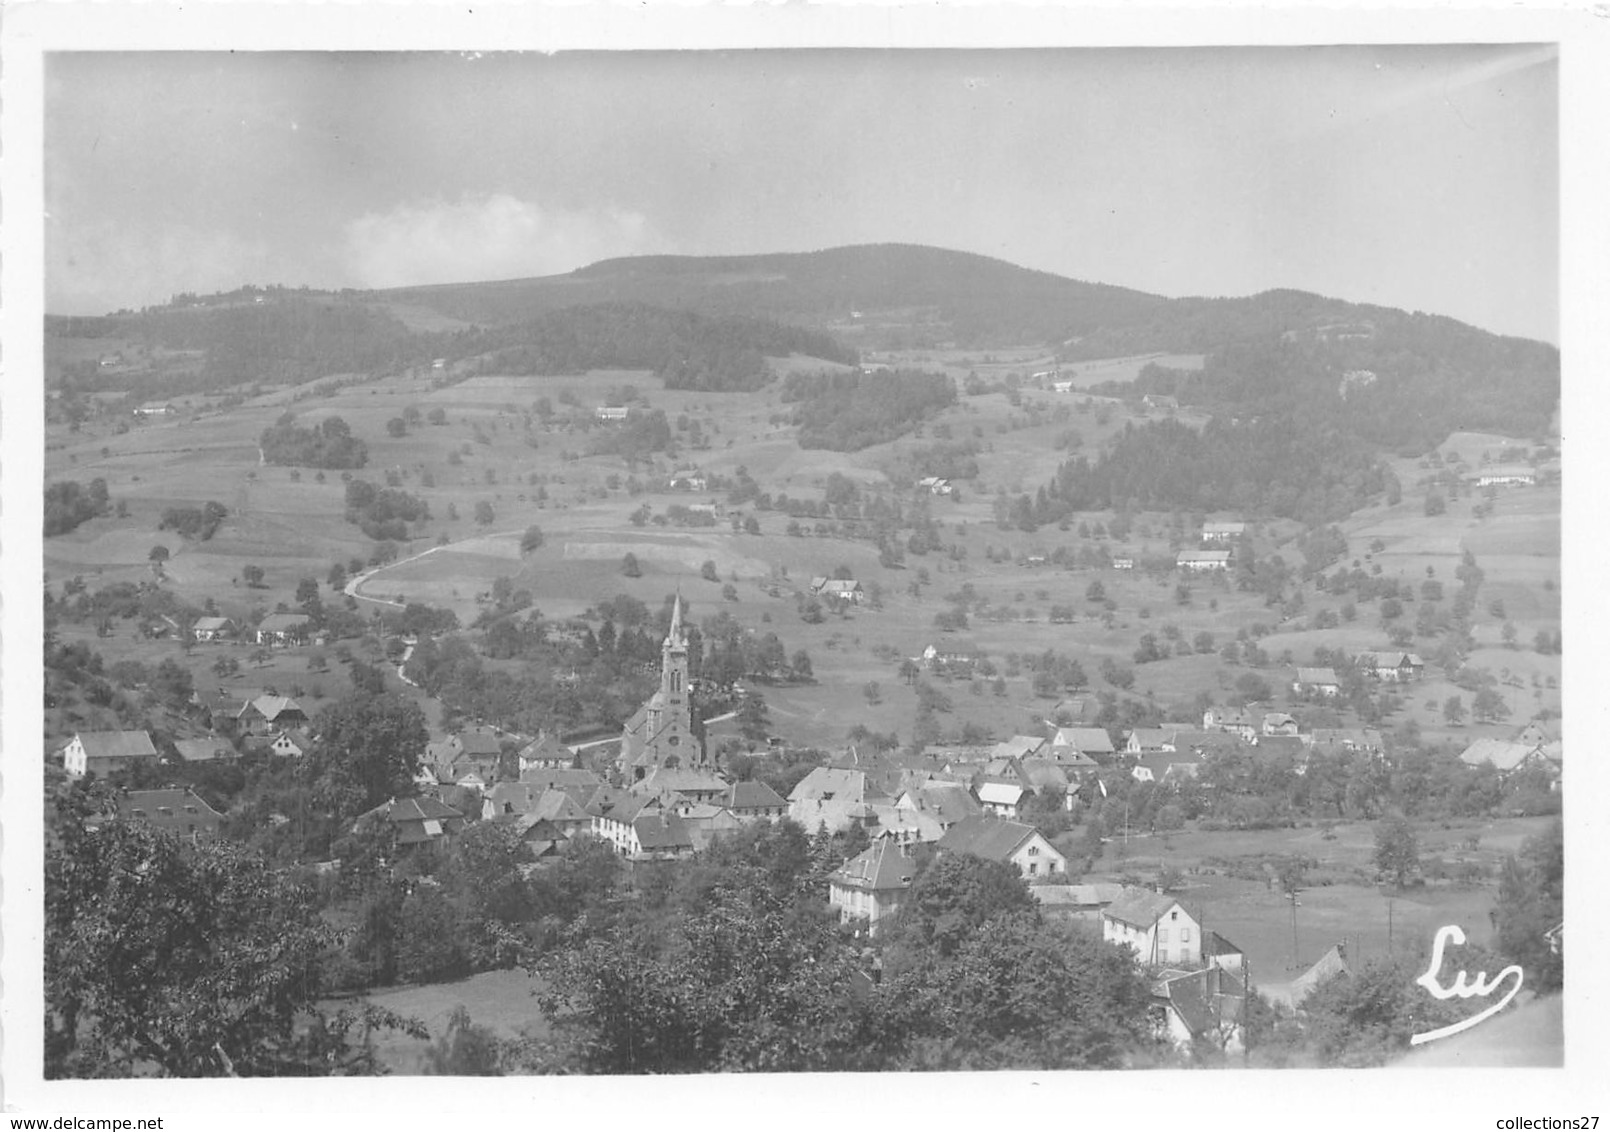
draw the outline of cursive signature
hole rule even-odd
[[[1479,972],[1472,983],[1468,983],[1465,970],[1458,971],[1451,986],[1442,986],[1438,977],[1442,966],[1445,946],[1450,939],[1456,946],[1466,943],[1466,934],[1456,924],[1440,927],[1436,935],[1428,968],[1416,981],[1438,1000],[1453,998],[1489,997],[1512,973],[1515,981],[1503,998],[1475,1015],[1441,1028],[1410,1037],[1410,1045],[1416,1045],[1446,1037],[1470,1028],[1503,1009],[1521,989],[1524,977],[1521,966],[1514,965],[1504,968],[1490,982],[1485,971]]]

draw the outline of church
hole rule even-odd
[[[688,642],[682,622],[682,609],[679,594],[674,602],[668,634],[662,646],[661,680],[659,690],[639,708],[624,726],[619,766],[623,782],[628,785],[641,780],[657,768],[710,769],[702,744],[693,733],[688,667]]]

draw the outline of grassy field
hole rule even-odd
[[[383,990],[369,994],[365,1000],[395,1013],[422,1021],[432,1036],[427,1042],[396,1032],[376,1032],[371,1043],[379,1062],[392,1074],[406,1075],[424,1072],[426,1054],[432,1042],[444,1034],[452,1014],[461,1005],[467,1009],[473,1022],[505,1039],[546,1036],[548,1027],[532,995],[537,984],[522,970],[485,972],[460,981]],[[339,999],[323,1005],[333,1008],[343,1004]]]

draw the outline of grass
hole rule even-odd
[[[390,1073],[404,1075],[423,1073],[427,1051],[434,1040],[444,1034],[452,1014],[461,1005],[467,1009],[474,1025],[487,1028],[503,1039],[547,1036],[548,1025],[531,996],[537,984],[522,970],[484,972],[459,981],[382,990],[364,996],[368,1002],[424,1023],[432,1037],[425,1042],[394,1031],[377,1032],[371,1041],[378,1060]],[[324,1005],[334,1007],[341,1005],[338,1000]]]

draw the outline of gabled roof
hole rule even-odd
[[[1333,946],[1310,968],[1291,983],[1290,990],[1292,1006],[1299,1006],[1305,998],[1331,977],[1339,976],[1350,976],[1351,972],[1340,946]]]
[[[384,807],[386,819],[394,823],[434,820],[439,821],[462,820],[463,815],[437,799],[427,796],[422,796],[397,800]]]
[[[1185,550],[1180,552],[1177,557],[1177,563],[1201,562],[1206,563],[1227,563],[1231,552],[1220,550]]]
[[[289,697],[269,695],[260,695],[242,708],[242,715],[248,707],[253,709],[265,719],[271,721],[283,714],[296,713],[305,717],[305,713],[297,701]]]
[[[1340,683],[1333,668],[1325,667],[1297,667],[1296,683],[1322,685]]]
[[[593,771],[580,768],[552,768],[532,767],[521,772],[519,781],[523,784],[555,788],[578,794],[586,794],[596,790],[603,782]]]
[[[1096,883],[1072,885],[1036,885],[1031,888],[1031,892],[1042,905],[1049,907],[1087,908],[1101,908],[1115,901],[1123,892],[1123,886],[1115,883]]]
[[[974,856],[993,861],[1008,861],[1014,852],[1037,833],[1034,826],[996,818],[974,817],[962,821],[951,827],[937,844],[940,849]]]
[[[869,848],[847,862],[830,876],[830,884],[874,891],[895,891],[909,888],[917,870],[916,863],[904,853],[891,837],[879,837]]]
[[[154,747],[147,731],[107,731],[77,732],[76,737],[80,742],[88,758],[119,758],[156,757],[158,753]]]
[[[155,819],[160,823],[161,809],[174,810],[173,816],[177,817],[181,815],[192,820],[204,819],[213,822],[221,820],[222,816],[203,799],[187,788],[165,788],[146,790],[135,790],[118,793],[115,800],[119,814],[126,816],[137,810],[141,812],[141,816]]]
[[[776,808],[785,808],[788,802],[766,783],[755,780],[734,783],[724,798],[725,805],[735,811]]]
[[[830,767],[816,767],[790,791],[789,801],[822,800],[830,797],[836,800],[850,799],[860,801],[866,798],[868,791],[867,774],[862,771]]]
[[[987,804],[1015,806],[1019,804],[1026,792],[1023,786],[1015,782],[993,781],[985,781],[978,786],[976,792],[980,802]]]
[[[1418,655],[1399,651],[1387,652],[1366,651],[1356,654],[1355,663],[1367,668],[1383,668],[1424,667],[1424,662]]]
[[[549,761],[559,760],[568,761],[574,757],[571,751],[550,734],[544,733],[519,751],[521,760],[532,761],[540,760]]]
[[[187,762],[200,762],[234,757],[236,752],[229,743],[221,740],[203,738],[176,740],[174,745],[181,759]]]
[[[692,848],[693,844],[691,833],[682,819],[673,814],[654,814],[640,817],[633,822],[633,828],[637,835],[638,843],[644,850]]]
[[[1143,747],[1160,747],[1166,745],[1172,745],[1178,732],[1178,728],[1135,728],[1130,731],[1130,737]]]
[[[205,616],[196,619],[192,626],[192,631],[220,631],[232,625],[232,621],[229,617],[215,616]]]
[[[1072,747],[1075,751],[1086,754],[1094,753],[1111,754],[1115,751],[1109,734],[1104,728],[1090,728],[1068,727],[1058,729],[1052,741],[1053,745]]]
[[[1500,771],[1514,770],[1539,750],[1540,746],[1489,738],[1480,738],[1471,743],[1460,756],[1461,761],[1474,767],[1488,762]]]
[[[931,782],[918,787],[913,793],[913,801],[919,810],[932,814],[944,825],[953,825],[968,818],[980,816],[982,812],[982,805],[965,786],[958,784]]]
[[[1047,740],[1038,736],[1015,735],[1008,740],[996,744],[990,753],[991,758],[1022,758],[1034,754],[1047,744]]]
[[[642,779],[632,784],[629,789],[635,793],[659,793],[667,791],[691,794],[719,794],[728,791],[728,783],[720,777],[706,771],[690,768],[667,768],[662,766],[653,770]]]
[[[1137,887],[1125,887],[1124,892],[1104,910],[1105,917],[1148,930],[1180,902],[1171,895]]]

